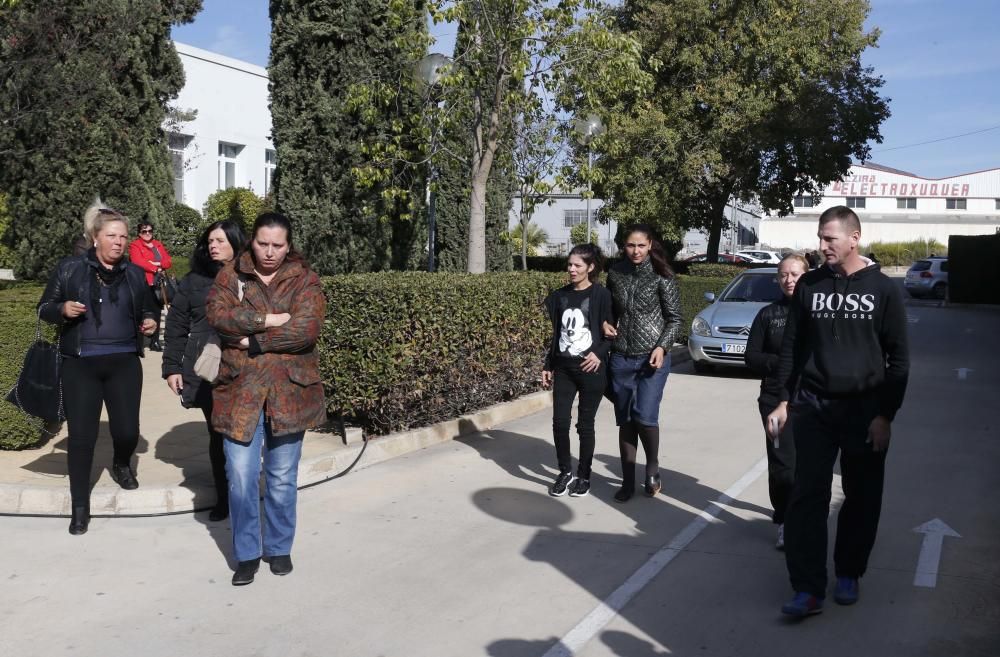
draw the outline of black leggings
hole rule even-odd
[[[137,446],[139,434],[139,412],[143,374],[138,356],[134,352],[78,358],[68,357],[63,359],[61,370],[64,408],[68,426],[68,465],[72,503],[74,507],[89,506],[90,490],[90,475],[99,428],[102,406],[106,404],[113,443],[115,464],[129,464]]]
[[[553,392],[553,432],[559,468],[561,472],[571,472],[570,427],[572,406],[574,399],[579,391],[578,419],[577,426],[580,442],[580,454],[577,474],[581,478],[589,480],[595,446],[595,418],[606,384],[606,366],[603,362],[597,372],[589,373],[583,372],[578,365],[568,366],[557,366],[554,371]]]

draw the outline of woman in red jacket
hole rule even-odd
[[[139,223],[138,230],[138,237],[129,245],[129,257],[131,262],[144,270],[147,283],[152,288],[156,272],[170,269],[172,265],[171,257],[162,243],[153,238],[153,226],[148,220],[144,220]],[[159,340],[161,313],[156,313],[156,330],[151,338],[149,348],[153,351],[163,351]],[[154,299],[159,300],[154,290],[152,290]]]

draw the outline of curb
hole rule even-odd
[[[371,439],[355,469],[361,469],[389,459],[462,436],[483,431],[503,423],[543,410],[551,405],[551,392],[544,391],[526,395],[511,401],[498,404],[474,413],[427,427]],[[96,517],[130,517],[186,513],[207,509],[214,503],[215,493],[211,483],[186,482],[175,486],[140,486],[137,490],[125,491],[114,485],[96,485],[91,492],[91,516]],[[298,483],[300,488],[328,481],[343,472],[357,457],[364,445],[360,428],[348,429],[347,446],[343,445],[338,436],[307,431],[299,467]],[[68,481],[59,478],[57,486],[35,486],[16,484],[0,484],[0,515],[16,515],[69,517],[71,506]]]

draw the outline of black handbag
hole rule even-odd
[[[28,415],[39,418],[51,424],[65,420],[60,373],[62,357],[59,351],[59,339],[53,344],[43,339],[41,332],[41,320],[39,315],[34,343],[27,350],[22,369],[14,386],[6,396],[6,400]]]
[[[178,289],[178,282],[174,276],[161,270],[155,274],[153,283],[154,293],[157,302],[162,306],[168,308],[175,296]]]

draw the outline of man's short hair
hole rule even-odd
[[[819,225],[822,226],[833,221],[841,221],[847,230],[852,232],[856,231],[860,233],[861,229],[861,224],[860,220],[854,211],[849,207],[842,205],[838,205],[827,209],[819,216]]]

